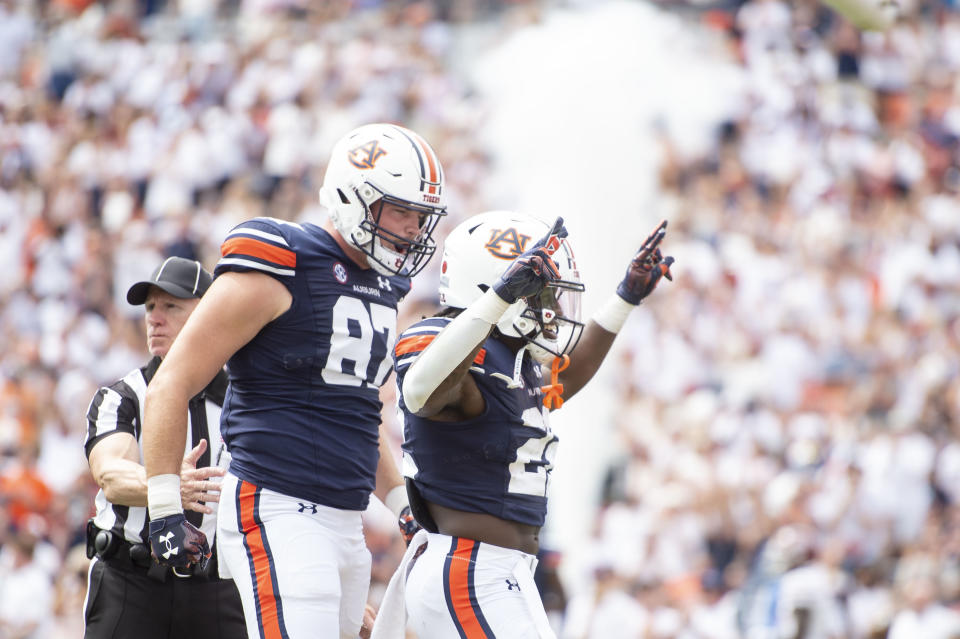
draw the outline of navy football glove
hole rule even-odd
[[[665,219],[644,242],[632,260],[623,279],[617,289],[617,294],[625,301],[633,305],[637,305],[654,290],[662,277],[672,281],[670,266],[676,261],[670,256],[664,257],[658,247],[666,232],[667,223]]]
[[[422,528],[413,516],[409,504],[400,511],[398,523],[400,531],[406,545],[408,546],[416,533]]]
[[[568,235],[563,225],[563,219],[558,217],[549,233],[538,241],[533,247],[515,258],[492,287],[500,298],[511,304],[520,299],[540,293],[549,282],[561,279],[558,267],[551,257],[560,244],[560,240]]]
[[[149,530],[149,537],[151,553],[156,561],[162,565],[185,568],[194,563],[199,564],[200,570],[204,570],[211,556],[211,550],[204,533],[192,524],[181,513],[150,521]]]

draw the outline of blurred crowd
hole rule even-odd
[[[688,3],[682,14],[715,37],[716,53],[737,62],[745,77],[738,110],[719,126],[710,152],[689,158],[663,133],[660,198],[670,220],[669,252],[678,258],[677,279],[639,312],[624,331],[622,358],[609,364],[620,381],[618,430],[625,454],[612,465],[598,500],[589,571],[566,594],[554,571],[563,557],[549,553],[541,563],[544,599],[563,638],[960,638],[960,418],[960,16],[949,3],[901,0],[901,18],[888,33],[860,33],[813,0]],[[140,309],[126,305],[123,293],[168,254],[196,258],[212,269],[222,237],[238,222],[260,214],[297,221],[319,218],[316,194],[328,150],[341,134],[364,121],[398,121],[430,140],[445,164],[452,213],[444,228],[491,205],[482,186],[494,160],[475,134],[486,109],[460,71],[479,39],[459,37],[466,25],[497,24],[482,35],[495,39],[536,20],[552,2],[477,0],[398,2],[336,0],[0,1],[0,526],[0,637],[79,638],[87,562],[81,543],[96,491],[83,456],[84,412],[95,390],[147,361]],[[403,549],[390,518],[371,508],[366,533],[375,559],[371,598],[376,602]],[[431,264],[403,308],[407,325],[433,309]],[[385,415],[399,438],[387,388]]]
[[[661,187],[671,212],[671,250],[684,274],[624,330],[632,345],[620,363],[623,383],[618,429],[626,452],[610,470],[592,544],[593,588],[569,602],[565,637],[721,639],[960,637],[960,237],[960,13],[939,2],[901,2],[901,20],[887,33],[859,33],[818,3],[758,0],[700,14],[746,74],[740,105],[720,127],[711,151],[700,157],[682,158],[665,135]]]

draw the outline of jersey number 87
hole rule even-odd
[[[383,384],[391,370],[391,362],[387,355],[392,352],[395,339],[396,310],[376,303],[369,303],[369,310],[363,301],[354,297],[341,296],[332,309],[332,328],[330,348],[326,363],[322,371],[322,379],[329,384],[355,387],[370,384],[378,388]],[[376,372],[371,380],[368,373],[372,363]]]

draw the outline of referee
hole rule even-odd
[[[145,389],[182,327],[213,279],[196,261],[171,256],[156,268],[149,281],[136,282],[127,292],[127,301],[133,305],[144,305],[148,349],[153,357],[146,366],[132,371],[109,387],[100,387],[88,408],[85,450],[92,475],[101,488],[96,497],[96,515],[87,524],[87,554],[92,559],[84,608],[85,639],[133,638],[142,639],[233,639],[247,637],[240,597],[232,580],[218,578],[216,551],[204,572],[195,565],[188,569],[170,569],[153,562],[148,543],[147,488],[140,444]],[[220,479],[228,463],[218,428],[227,381],[223,371],[189,403],[189,434],[181,477],[181,499],[189,520],[213,540]]]

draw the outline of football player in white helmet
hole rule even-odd
[[[321,204],[327,209],[334,227],[349,242],[366,255],[369,265],[382,275],[405,275],[411,277],[424,268],[437,248],[432,236],[440,217],[446,215],[443,169],[433,149],[413,131],[396,125],[377,123],[363,126],[352,131],[340,140],[333,149],[319,194]],[[417,216],[419,231],[415,237],[408,237],[391,219],[402,215]]]
[[[547,485],[559,440],[550,428],[549,414],[592,379],[630,313],[670,273],[671,257],[663,257],[659,248],[667,222],[662,222],[635,253],[617,290],[585,327],[578,320],[580,284],[573,251],[560,218],[551,226],[519,213],[493,212],[468,219],[449,234],[441,267],[440,297],[449,310],[416,323],[400,335],[393,353],[404,423],[403,466],[412,512],[424,529],[416,534],[388,587],[372,634],[373,639],[402,638],[407,614],[419,639],[471,636],[554,639],[532,577],[547,507]],[[549,383],[543,384],[541,367],[549,362]]]
[[[508,211],[493,211],[476,216],[450,233],[445,241],[439,288],[439,302],[450,309],[464,309],[474,302],[499,279],[505,266],[536,239],[545,235],[549,229],[546,223],[533,217]],[[556,357],[560,357],[573,351],[585,326],[580,321],[580,293],[584,290],[570,243],[563,237],[551,255],[558,269],[558,278],[552,281],[537,295],[519,299],[511,305],[496,324],[502,336],[520,338],[528,345],[527,350],[542,364],[550,365]]]
[[[241,222],[224,238],[211,285],[152,380],[145,399],[143,447],[148,486],[149,536],[157,561],[183,569],[206,560],[205,535],[184,519],[178,479],[187,431],[187,404],[228,361],[230,384],[221,420],[224,441],[231,453],[231,466],[221,483],[217,538],[219,572],[235,577],[249,637],[356,639],[364,624],[372,558],[364,542],[361,516],[373,492],[397,517],[401,533],[408,540],[417,529],[407,501],[406,487],[383,436],[379,390],[390,374],[398,305],[412,287],[410,277],[422,269],[437,248],[431,234],[445,211],[443,169],[432,148],[412,131],[392,124],[370,124],[351,131],[333,148],[320,194],[330,216],[320,225],[260,217]]]

